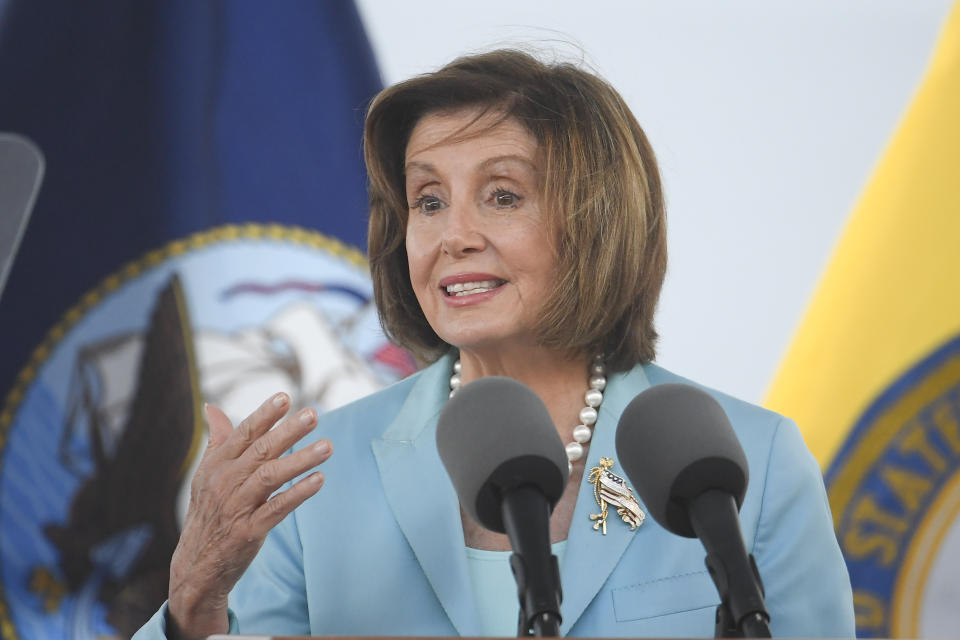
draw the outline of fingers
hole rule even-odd
[[[229,419],[223,411],[217,407],[205,403],[204,406],[205,417],[209,427],[209,442],[208,447],[212,449],[223,443],[230,435],[233,431],[233,427]]]
[[[266,400],[251,414],[237,426],[222,445],[220,454],[227,458],[236,458],[240,456],[278,421],[284,416],[289,407],[289,396],[282,392],[274,395]]]
[[[305,408],[281,422],[273,429],[262,435],[249,446],[240,457],[241,467],[252,472],[255,468],[279,457],[314,428],[317,421],[317,412],[310,408]]]
[[[273,496],[262,505],[252,514],[251,527],[257,536],[263,537],[290,513],[318,491],[322,487],[324,480],[323,473],[316,472],[297,482],[290,488]]]
[[[262,504],[270,495],[284,484],[310,470],[326,461],[332,453],[332,444],[327,440],[323,439],[313,443],[286,456],[271,460],[257,466],[244,483],[238,489],[240,498]]]

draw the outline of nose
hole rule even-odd
[[[486,246],[486,238],[482,231],[476,211],[468,204],[454,205],[448,209],[441,241],[442,250],[447,254],[453,257],[460,257],[482,251]]]

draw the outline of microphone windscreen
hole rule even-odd
[[[715,489],[731,494],[735,498],[737,509],[741,506],[748,482],[748,468],[745,455],[726,414],[716,400],[707,393],[690,385],[673,383],[654,386],[641,393],[627,406],[619,421],[616,437],[616,447],[619,460],[650,513],[661,526],[681,536],[696,537],[687,511],[688,503],[705,491]]]
[[[486,528],[501,533],[505,532],[501,509],[503,497],[508,491],[524,485],[531,485],[542,491],[552,509],[561,497],[568,478],[568,464],[565,450],[545,405],[531,389],[513,379],[502,377],[485,377],[464,386],[450,399],[439,416],[437,432],[437,445],[441,459],[454,485],[462,506],[473,519]]]

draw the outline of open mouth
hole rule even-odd
[[[486,280],[457,283],[448,285],[442,288],[446,296],[451,297],[462,297],[491,291],[505,284],[505,280],[494,279],[496,280]]]

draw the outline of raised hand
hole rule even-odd
[[[270,429],[289,409],[289,396],[279,393],[270,398],[234,429],[226,415],[219,409],[208,405],[205,410],[210,429],[208,445],[191,485],[191,498],[182,533],[171,563],[168,614],[174,628],[167,630],[168,637],[201,638],[228,630],[227,595],[260,549],[268,532],[293,510],[321,488],[324,478],[321,472],[313,472],[279,494],[271,495],[285,483],[328,459],[333,449],[329,440],[320,440],[288,456],[279,457],[316,426],[317,414],[313,409],[303,409]]]

